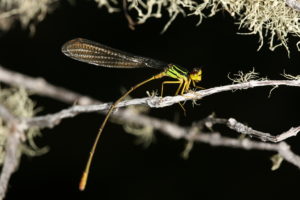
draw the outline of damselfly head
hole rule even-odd
[[[201,81],[202,77],[202,70],[199,68],[195,68],[191,71],[193,72],[190,72],[190,75],[189,75],[191,79],[192,80],[196,82],[197,82]]]

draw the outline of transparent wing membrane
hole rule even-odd
[[[62,47],[62,52],[69,57],[76,60],[87,63],[99,66],[114,68],[136,68],[147,67],[159,69],[165,69],[168,65],[167,63],[149,58],[134,55],[120,50],[114,49],[105,45],[85,39],[78,38],[69,41],[65,43]]]

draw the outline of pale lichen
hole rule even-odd
[[[125,5],[129,11],[136,12],[135,24],[144,24],[148,19],[155,18],[162,18],[163,15],[168,15],[169,19],[162,31],[164,33],[178,15],[189,16],[195,16],[199,17],[199,21],[197,25],[201,23],[204,17],[211,17],[222,11],[227,11],[236,21],[240,30],[240,34],[255,34],[259,36],[259,42],[258,51],[267,40],[270,51],[280,46],[285,47],[289,56],[288,37],[292,36],[300,37],[300,22],[299,24],[300,12],[292,4],[288,3],[293,0],[270,0],[266,1],[258,0],[203,0],[199,1],[193,0],[126,0],[121,1],[113,0],[94,0],[99,7],[105,7],[111,13],[121,11],[121,4]],[[23,27],[29,27],[32,33],[34,32],[36,23],[43,20],[48,12],[53,10],[53,6],[57,0],[0,0],[0,29],[4,30],[10,28],[15,21],[19,21]],[[300,52],[300,40],[297,44],[298,49]]]
[[[270,158],[272,162],[272,165],[271,170],[274,171],[280,168],[281,165],[284,160],[284,159],[281,155],[277,154],[274,155]]]
[[[21,88],[0,88],[0,103],[4,106],[15,116],[19,118],[28,118],[32,117],[36,114],[35,107],[35,103],[30,99],[28,94],[26,90]],[[26,130],[26,136],[27,140],[22,144],[21,149],[22,153],[33,155],[37,155],[46,152],[46,148],[41,149],[36,146],[33,139],[40,134],[39,128],[33,127]],[[5,143],[7,136],[8,138],[9,130],[8,125],[0,117],[0,164],[2,164],[5,153]]]
[[[118,1],[114,0],[95,0],[95,1],[98,5],[99,8],[105,7],[108,11],[110,13],[112,13],[120,11],[120,9],[115,6],[118,4]]]
[[[291,80],[295,80],[300,81],[300,75],[295,75],[287,74],[284,70],[283,74],[280,74],[287,79]]]
[[[254,67],[253,70],[247,73],[242,72],[244,71],[239,71],[235,74],[233,74],[233,77],[230,77],[230,74],[228,74],[228,77],[234,84],[239,83],[243,83],[248,82],[252,80],[266,80],[266,78],[259,78],[259,73],[255,72],[255,71]]]
[[[240,34],[257,34],[259,37],[259,42],[258,51],[263,45],[265,40],[267,39],[270,50],[273,50],[280,46],[284,46],[289,54],[288,41],[288,36],[291,35],[299,37],[300,35],[300,25],[299,21],[300,13],[299,11],[288,6],[285,0],[270,0],[266,1],[256,0],[204,0],[200,1],[190,0],[128,0],[128,10],[135,10],[137,14],[136,23],[141,25],[151,18],[160,18],[167,12],[169,19],[162,32],[166,31],[166,30],[179,14],[186,16],[195,16],[199,17],[199,21],[198,25],[201,23],[204,17],[211,17],[220,11],[227,11],[230,15],[236,19],[236,22],[239,26],[240,31],[244,32]],[[110,0],[101,0],[101,2],[108,2],[104,5],[109,5]]]
[[[145,147],[149,147],[155,140],[154,130],[153,127],[149,126],[143,126],[137,125],[133,123],[124,123],[124,121],[120,120],[118,121],[117,119],[117,123],[121,124],[126,132],[132,135],[136,136],[136,141],[134,142],[138,145],[142,145]],[[140,114],[144,114],[149,112],[150,110],[150,108],[146,106],[142,105],[138,106],[130,106],[126,109],[129,115],[132,116],[132,115],[137,116]],[[114,121],[116,120],[115,118]]]
[[[123,125],[124,130],[128,133],[133,135],[137,137],[136,141],[134,142],[138,145],[142,145],[145,147],[149,147],[155,140],[154,131],[152,127],[150,126],[136,126],[133,124],[129,124],[127,123]]]
[[[192,149],[193,149],[194,143],[193,141],[188,141],[186,144],[184,149],[181,153],[181,157],[186,160],[189,159],[189,156]]]
[[[15,22],[20,22],[20,23],[23,28],[27,28],[28,27],[32,35],[35,31],[35,28],[37,23],[43,21],[47,14],[48,13],[53,10],[53,7],[57,1],[58,0],[0,0],[0,29],[5,30],[6,30],[10,29]]]

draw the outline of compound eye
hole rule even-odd
[[[192,74],[202,74],[202,70],[199,68],[194,68],[192,72]]]

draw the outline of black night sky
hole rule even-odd
[[[96,153],[87,189],[83,192],[78,191],[78,183],[94,138],[104,115],[94,113],[80,115],[75,118],[64,120],[58,127],[42,130],[43,136],[36,139],[38,146],[50,146],[50,152],[43,156],[31,158],[23,156],[19,170],[13,175],[6,199],[105,199],[141,199],[145,200],[172,199],[202,199],[218,197],[227,198],[237,197],[243,199],[282,197],[289,198],[298,192],[300,172],[294,165],[284,162],[279,170],[271,171],[271,152],[253,151],[209,146],[205,144],[195,144],[188,160],[181,159],[180,155],[185,145],[185,141],[172,139],[156,132],[156,141],[148,148],[135,144],[135,137],[124,132],[122,126],[108,123],[101,139],[101,144]],[[42,77],[51,83],[106,102],[114,101],[120,96],[121,91],[130,87],[159,72],[153,69],[113,69],[97,67],[69,59],[60,52],[61,46],[68,40],[80,37],[100,42],[109,46],[136,54],[179,64],[190,70],[195,67],[201,67],[203,71],[203,81],[199,84],[205,88],[232,83],[227,77],[229,72],[233,74],[241,70],[248,72],[254,68],[263,77],[274,79],[283,79],[280,75],[283,71],[294,75],[299,74],[300,55],[295,46],[297,39],[290,37],[291,56],[289,59],[283,46],[271,52],[266,44],[258,51],[258,35],[237,35],[238,28],[231,16],[222,12],[211,18],[205,18],[200,26],[196,26],[198,17],[178,17],[164,34],[159,34],[169,18],[152,19],[137,27],[135,31],[130,30],[123,13],[108,14],[106,9],[99,9],[93,1],[82,1],[72,6],[64,2],[42,22],[37,25],[35,36],[30,37],[29,32],[17,27],[0,35],[0,64],[10,69],[35,77]],[[188,126],[214,112],[218,117],[227,118],[232,117],[258,130],[274,134],[278,134],[294,126],[299,126],[299,89],[295,88],[280,87],[272,92],[271,98],[267,98],[271,88],[264,87],[241,91],[222,93],[208,97],[198,102],[201,105],[193,107],[191,102],[186,102],[187,117],[184,117],[179,105],[158,109],[152,109],[149,115],[172,121],[178,121],[179,125]],[[33,99],[42,110],[39,114],[53,113],[71,106],[49,98],[33,95]],[[145,85],[133,93],[131,97],[146,97],[145,91],[160,89],[161,79]],[[300,155],[299,138],[295,137],[287,140],[295,152]],[[219,127],[224,135],[238,137],[236,133]],[[166,93],[171,96],[177,88],[169,86]]]

